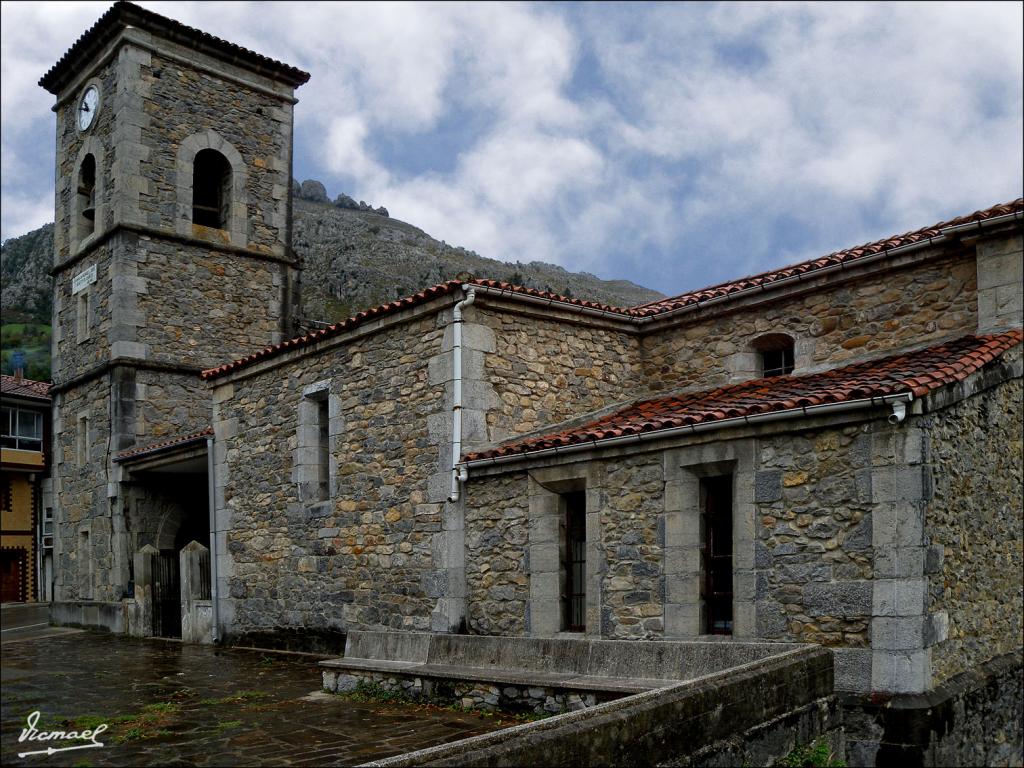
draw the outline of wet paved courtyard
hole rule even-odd
[[[432,707],[405,704],[360,702],[319,692],[320,675],[314,658],[129,638],[101,633],[39,629],[34,639],[6,635],[2,647],[2,746],[0,760],[3,765],[74,766],[155,765],[165,766],[274,765],[353,765],[494,730],[515,723]],[[56,742],[17,742],[29,713],[40,711],[39,731],[82,729],[106,723],[110,728],[98,738],[106,746],[19,758],[21,752],[44,749]]]

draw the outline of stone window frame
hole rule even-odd
[[[77,529],[76,546],[76,554],[78,561],[76,574],[79,598],[83,600],[94,600],[95,588],[95,580],[94,559],[90,553],[92,536],[91,521],[79,525]]]
[[[758,353],[758,378],[781,375],[787,375],[792,373],[796,370],[795,347],[795,339],[791,334],[780,332],[763,333],[750,342],[750,346]],[[782,373],[767,373],[765,354],[780,351],[784,352]],[[785,352],[789,352],[789,370],[785,370]]]
[[[527,609],[527,635],[535,637],[601,637],[602,580],[603,572],[600,543],[600,520],[602,496],[596,473],[598,469],[596,462],[530,470],[528,478],[528,575],[530,587],[530,600]],[[584,633],[562,630],[561,571],[559,524],[566,511],[563,494],[582,490],[586,497],[586,620]]]
[[[83,411],[76,414],[75,452],[76,458],[76,465],[81,468],[88,466],[90,449],[89,426],[91,419],[91,415],[89,411]]]
[[[236,148],[215,131],[211,129],[187,137],[180,144],[176,160],[177,194],[175,228],[177,234],[189,237],[210,233],[210,239],[216,239],[218,232],[221,239],[226,231],[231,246],[244,247],[248,244],[248,195],[247,190],[248,174],[244,160]],[[198,233],[192,221],[194,159],[196,155],[203,149],[212,149],[224,156],[231,168],[231,192],[230,213],[227,225],[223,230],[200,227]]]
[[[88,341],[91,337],[91,328],[93,323],[94,307],[92,296],[91,287],[86,287],[80,291],[75,295],[76,307],[75,327],[76,333],[76,343],[80,344]]]
[[[322,380],[303,388],[298,408],[297,440],[294,455],[294,479],[296,483],[300,502],[309,507],[332,503],[337,493],[337,463],[336,450],[337,436],[342,432],[343,422],[340,413],[340,398],[330,391],[330,380]],[[328,424],[327,499],[321,496],[320,428],[321,404],[327,402]]]
[[[700,597],[701,572],[700,487],[702,478],[731,474],[733,479],[733,639],[756,638],[755,504],[754,487],[756,450],[753,438],[724,442],[718,442],[667,450],[664,454],[665,491],[661,525],[665,533],[664,559],[665,597],[664,609],[665,639],[690,639],[704,636]]]
[[[793,342],[793,374],[805,373],[812,368],[814,345],[814,339],[806,338],[790,329],[782,328],[777,331],[758,334],[752,338],[743,350],[727,356],[723,359],[724,366],[729,373],[729,384],[752,380],[764,377],[763,354],[765,340],[786,336]]]
[[[85,137],[76,158],[70,184],[68,227],[68,240],[71,254],[74,255],[81,252],[99,237],[104,230],[105,210],[105,180],[106,180],[103,145],[97,135]],[[92,231],[84,236],[80,230],[80,215],[77,185],[82,166],[88,155],[92,155],[95,163],[94,207],[95,211]]]

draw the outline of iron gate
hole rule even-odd
[[[154,558],[153,577],[153,635],[157,637],[181,637],[181,602],[178,554],[172,551],[162,551]]]

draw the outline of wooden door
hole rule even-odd
[[[25,589],[26,583],[25,564],[27,559],[25,549],[6,549],[0,551],[0,602],[17,602],[26,600]]]

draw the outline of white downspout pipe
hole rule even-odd
[[[468,476],[467,470],[459,465],[462,447],[462,340],[463,310],[474,303],[476,296],[476,288],[468,285],[463,287],[467,295],[453,307],[453,392],[452,415],[451,492],[448,501],[457,502],[460,495],[460,485]]]
[[[212,642],[217,644],[220,640],[219,619],[217,527],[216,525],[217,513],[215,506],[215,482],[214,437],[208,437],[206,441],[207,447],[208,495],[210,538],[210,578],[212,617],[211,638]]]

